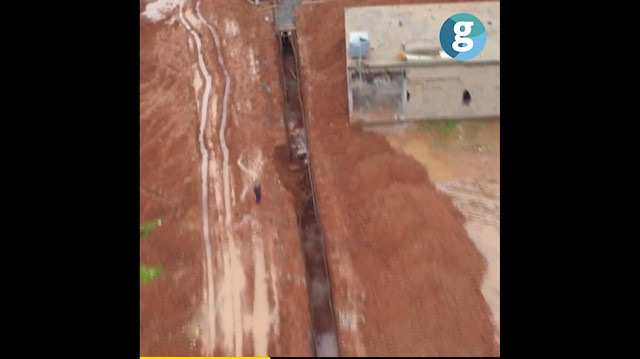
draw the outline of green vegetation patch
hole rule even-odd
[[[142,285],[145,285],[149,283],[159,275],[163,272],[163,267],[158,265],[156,266],[146,266],[141,264],[140,267],[140,281]]]
[[[425,121],[420,124],[420,126],[423,130],[430,131],[434,131],[438,133],[443,136],[447,136],[458,132],[459,128],[459,121]]]
[[[140,238],[141,240],[145,237],[147,236],[160,225],[161,225],[161,218],[156,218],[158,219],[155,219],[143,222],[140,226]]]

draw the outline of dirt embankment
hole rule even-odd
[[[480,290],[486,263],[465,232],[463,217],[447,196],[437,191],[424,167],[413,159],[394,150],[382,136],[348,126],[347,115],[343,10],[344,6],[383,4],[389,1],[330,1],[317,4],[307,4],[299,7],[296,19],[298,40],[301,56],[301,83],[309,132],[311,160],[317,192],[321,222],[326,239],[340,351],[343,356],[369,355],[374,356],[474,356],[497,355],[489,309]],[[416,3],[421,1],[402,1],[402,3]]]

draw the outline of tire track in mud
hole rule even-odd
[[[493,180],[494,181],[486,180],[484,181],[465,179],[460,180],[436,182],[436,188],[451,197],[455,206],[469,219],[477,220],[487,225],[500,226],[500,182]]]
[[[198,61],[200,70],[205,79],[205,87],[201,103],[200,112],[200,124],[198,137],[199,147],[202,159],[201,166],[201,192],[203,239],[205,246],[205,253],[207,273],[207,308],[209,324],[208,326],[207,341],[209,350],[212,350],[215,342],[215,317],[211,317],[215,314],[212,252],[209,228],[208,193],[209,153],[204,141],[204,134],[207,122],[207,112],[212,85],[212,78],[207,70],[202,52],[202,43],[198,34],[187,21],[184,16],[183,11],[184,1],[181,0],[179,8],[179,18],[183,25],[192,36],[196,44],[198,56]]]
[[[273,274],[275,270],[273,262],[270,263],[271,287],[275,304],[275,309],[271,312],[268,299],[267,272],[265,263],[264,244],[263,239],[261,222],[254,215],[255,213],[253,209],[250,214],[245,215],[241,223],[249,219],[254,219],[249,222],[250,226],[251,243],[253,244],[254,284],[253,290],[254,296],[252,326],[254,356],[267,356],[268,342],[271,326],[278,322],[278,300],[277,291]],[[263,165],[262,152],[258,149],[250,161],[249,159],[246,165],[243,162],[243,153],[239,155],[236,164],[243,174],[243,189],[241,195],[241,200],[244,200],[245,195],[252,190],[255,185],[259,183]]]
[[[209,30],[213,38],[219,64],[223,72],[225,79],[223,96],[220,128],[218,133],[220,145],[223,156],[223,172],[224,206],[225,216],[224,220],[225,226],[224,231],[229,247],[229,251],[225,259],[225,276],[229,273],[231,278],[228,286],[231,292],[230,294],[231,310],[233,317],[231,323],[234,335],[233,350],[236,356],[242,356],[243,340],[243,329],[241,301],[241,293],[244,287],[244,270],[239,258],[239,252],[235,242],[234,234],[232,228],[231,196],[230,181],[229,150],[225,137],[225,132],[227,124],[228,104],[228,100],[231,83],[231,77],[223,59],[219,37],[216,31],[202,16],[200,10],[200,1],[198,1],[195,7],[198,18]],[[230,336],[225,336],[225,346],[227,350],[231,350]]]
[[[201,15],[200,1],[167,0],[173,8],[166,10],[163,16],[168,16],[168,10],[180,8],[170,21],[169,25],[177,20],[188,32],[187,38],[190,51],[195,51],[197,58],[193,63],[191,72],[195,97],[195,108],[199,117],[198,144],[201,157],[201,192],[203,240],[205,244],[206,280],[204,287],[203,313],[201,326],[202,355],[211,355],[218,351],[231,355],[232,350],[236,356],[242,355],[244,345],[244,335],[252,335],[254,355],[267,355],[271,326],[277,321],[278,296],[274,294],[276,313],[270,312],[267,267],[265,259],[261,222],[253,220],[250,224],[251,242],[253,246],[254,284],[253,312],[243,316],[243,308],[249,313],[251,304],[242,302],[245,289],[245,270],[240,257],[242,249],[238,241],[232,210],[235,206],[230,159],[230,150],[226,142],[225,132],[229,126],[228,109],[233,74],[226,67],[223,56],[229,56],[228,50],[223,51],[216,20],[210,18],[211,24]],[[258,150],[256,156],[250,156],[247,167],[241,161],[241,154],[237,164],[246,176],[242,189],[248,191],[260,176],[262,164],[262,152]],[[224,81],[221,114],[218,109],[220,79]],[[221,153],[216,153],[217,144],[212,139],[218,137]],[[236,24],[233,31],[238,32],[237,23],[225,21],[225,25]],[[209,40],[204,26],[208,28],[214,41]],[[210,56],[217,56],[218,67]],[[271,276],[271,286],[275,286],[275,277]],[[272,262],[269,273],[274,269]]]
[[[140,188],[140,193],[150,199],[155,201],[159,203],[164,207],[162,208],[166,207],[176,211],[176,215],[180,215],[182,213],[183,209],[182,207],[177,205],[173,202],[169,200],[158,195],[156,195],[148,191],[141,187]]]

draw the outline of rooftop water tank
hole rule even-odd
[[[349,56],[354,59],[359,58],[367,58],[369,54],[370,47],[370,43],[369,34],[366,32],[350,32],[349,41]]]

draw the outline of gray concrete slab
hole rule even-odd
[[[285,31],[291,31],[295,29],[295,8],[302,0],[282,0],[276,4],[276,29],[278,32]]]

